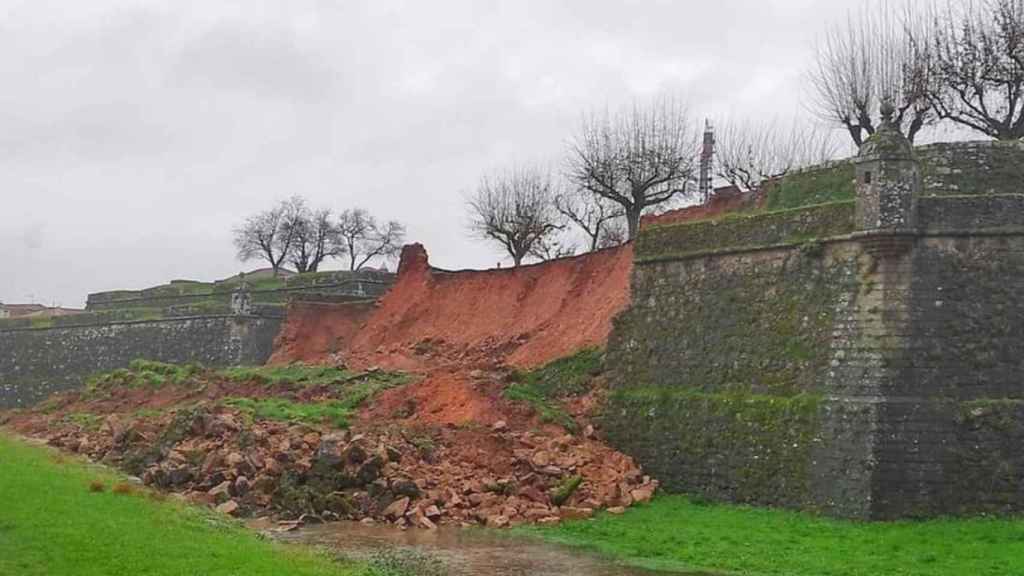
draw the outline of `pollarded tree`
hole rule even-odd
[[[364,209],[355,208],[346,210],[340,214],[334,230],[336,254],[348,259],[349,269],[353,271],[361,269],[375,258],[392,258],[400,251],[405,237],[405,226],[394,220],[379,224],[375,218]]]
[[[1024,138],[1024,0],[984,0],[978,4],[950,3],[947,8],[934,16],[931,37],[920,33],[916,38],[916,44],[929,47],[933,55],[936,89],[931,92],[931,101],[940,118],[974,129],[999,140],[1015,140]]]
[[[809,75],[809,83],[813,91],[813,108],[824,121],[844,128],[858,148],[880,125],[882,102],[888,102],[895,108],[894,123],[911,142],[922,129],[936,121],[929,94],[933,87],[931,55],[927,45],[913,41],[916,31],[924,29],[920,15],[909,8],[902,16],[890,13],[886,4],[879,4],[876,12],[865,12],[849,17],[845,24],[831,27],[816,48],[816,62]]]
[[[715,165],[716,175],[742,191],[756,190],[767,180],[781,176],[793,170],[823,163],[833,158],[838,148],[831,132],[808,126],[794,125],[788,129],[780,128],[777,122],[733,121],[727,122],[717,131]]]
[[[493,242],[511,257],[515,266],[519,266],[527,256],[538,253],[562,227],[559,212],[555,209],[553,183],[549,173],[537,167],[517,167],[481,179],[476,192],[467,202],[470,215],[469,230],[479,238]]]
[[[581,230],[586,237],[587,252],[620,244],[625,240],[625,232],[622,225],[625,213],[621,205],[584,190],[574,188],[557,194],[554,198],[555,206],[564,218]]]
[[[266,260],[276,277],[279,273],[281,266],[292,252],[297,231],[295,226],[288,224],[296,221],[305,203],[300,197],[295,196],[278,204],[273,208],[249,217],[243,224],[234,230],[234,242],[239,260],[244,262],[257,258]]]
[[[685,108],[672,98],[664,98],[647,105],[638,104],[615,115],[592,116],[585,119],[579,132],[571,142],[567,164],[567,177],[576,187],[621,206],[626,218],[629,239],[636,238],[642,214],[650,208],[688,193],[696,172],[697,134]]]
[[[303,201],[298,209],[291,212],[290,218],[285,221],[284,226],[291,228],[294,236],[291,249],[288,255],[288,260],[299,273],[316,272],[326,259],[338,255],[340,247],[336,241],[337,231],[331,210],[326,208],[315,210],[308,208]]]

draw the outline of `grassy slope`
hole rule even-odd
[[[603,352],[595,347],[581,350],[574,354],[551,362],[535,370],[519,372],[514,375],[514,382],[503,391],[505,399],[527,403],[536,411],[542,421],[560,424],[568,430],[575,431],[576,424],[572,417],[565,412],[559,401],[564,398],[585,393],[589,390],[591,379],[603,370]]]
[[[343,576],[361,574],[360,569],[341,565],[302,549],[290,549],[264,541],[229,521],[200,510],[166,502],[154,502],[142,496],[114,494],[108,488],[119,479],[113,474],[73,462],[57,464],[51,451],[26,445],[0,433],[0,574],[27,576],[66,574],[80,576],[126,574],[134,576],[297,575]],[[90,492],[89,485],[95,479],[106,483],[108,489],[101,493]]]
[[[826,519],[792,512],[721,505],[697,505],[681,496],[661,496],[649,505],[631,509],[623,516],[601,515],[596,520],[569,522],[559,526],[530,528],[522,530],[558,542],[594,549],[624,562],[653,569],[722,571],[730,574],[796,576],[903,576],[1024,575],[1024,520],[971,519],[889,523],[859,523]]]

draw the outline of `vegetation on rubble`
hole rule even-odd
[[[203,372],[202,367],[196,364],[171,364],[140,359],[136,359],[131,362],[128,368],[119,369],[94,376],[87,380],[85,389],[87,393],[96,394],[116,388],[140,388],[144,387],[157,388],[169,385],[181,385],[185,384]]]
[[[408,375],[381,371],[353,372],[340,367],[307,365],[299,363],[276,366],[243,366],[217,370],[207,369],[197,364],[174,364],[138,359],[131,362],[128,368],[119,369],[93,376],[86,382],[86,393],[95,395],[121,388],[159,388],[170,385],[185,386],[191,385],[200,386],[209,381],[219,379],[235,382],[253,382],[267,385],[300,388],[319,386],[339,386],[345,397],[344,401],[354,407],[381,390],[408,383]]]
[[[567,357],[556,360],[532,371],[518,371],[512,374],[513,383],[506,387],[503,394],[506,399],[527,403],[535,410],[543,422],[556,423],[571,431],[576,431],[577,424],[558,402],[562,399],[583,394],[589,390],[591,380],[603,371],[604,361],[604,353],[600,349],[588,348]]]
[[[796,512],[700,502],[683,496],[660,496],[648,504],[628,509],[624,515],[600,514],[592,520],[564,522],[557,526],[538,526],[517,529],[521,532],[553,541],[594,550],[624,563],[656,570],[677,571],[696,570],[760,576],[855,576],[879,574],[907,576],[1002,575],[1019,573],[1024,561],[1024,519],[996,519],[986,518],[870,523],[831,519]]]
[[[280,398],[253,398],[231,397],[224,400],[224,404],[238,410],[256,420],[270,420],[294,423],[319,424],[327,424],[340,428],[347,428],[353,408],[342,401],[335,400],[313,403],[299,403]]]
[[[66,460],[56,461],[53,453],[0,434],[0,460],[3,464],[0,488],[5,500],[0,508],[0,573],[33,576],[60,574],[95,576],[114,574],[145,574],[151,576],[175,576],[183,574],[201,574],[208,576],[291,574],[305,576],[366,576],[380,572],[348,563],[341,563],[309,550],[265,542],[233,521],[211,512],[145,496],[152,493],[124,482],[123,478],[104,469]],[[154,553],[154,543],[159,541],[160,553]]]

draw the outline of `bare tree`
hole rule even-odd
[[[234,242],[239,260],[244,262],[256,258],[266,260],[273,270],[273,275],[277,276],[283,263],[292,251],[297,228],[289,223],[296,221],[296,214],[300,212],[304,204],[301,198],[295,196],[280,203],[272,209],[251,216],[234,231]]]
[[[321,209],[315,210],[308,208],[303,201],[297,210],[292,211],[291,218],[285,221],[284,226],[293,228],[294,237],[291,250],[288,255],[288,260],[296,269],[298,273],[316,272],[324,261],[328,258],[338,255],[340,247],[336,241],[336,227],[333,221],[333,215],[330,209]]]
[[[491,176],[483,176],[475,194],[467,203],[470,214],[470,231],[478,237],[498,244],[512,259],[515,266],[519,266],[526,257],[541,251],[542,245],[561,229],[560,216],[555,208],[553,185],[550,175],[541,169],[533,167],[517,167]]]
[[[673,99],[664,98],[646,106],[637,105],[614,116],[592,116],[584,120],[580,131],[571,143],[566,175],[574,185],[594,195],[604,198],[621,206],[627,221],[628,238],[634,239],[639,229],[641,215],[651,207],[687,193],[696,170],[697,139],[695,130],[685,108]]]
[[[743,191],[758,190],[766,180],[781,176],[795,169],[823,163],[833,158],[838,148],[831,132],[794,124],[788,129],[780,128],[776,122],[732,121],[725,122],[718,131],[715,170],[717,176]]]
[[[554,197],[555,207],[562,216],[581,230],[587,238],[587,250],[591,251],[620,244],[624,241],[625,233],[622,224],[625,214],[621,205],[584,190],[574,188],[560,193]]]
[[[405,235],[405,226],[394,220],[381,224],[363,208],[347,209],[340,214],[335,231],[337,253],[348,258],[350,270],[354,271],[362,268],[374,258],[392,258],[400,251]]]
[[[576,245],[571,241],[551,236],[539,239],[531,250],[530,255],[541,261],[548,261],[560,258],[568,257],[574,255],[576,251]]]
[[[949,3],[946,8],[933,15],[931,36],[919,32],[915,37],[915,45],[929,47],[933,55],[936,89],[931,92],[931,102],[939,117],[973,129],[1000,140],[1016,140],[1024,137],[1024,0],[985,0],[979,3]]]
[[[891,14],[884,3],[879,5],[876,12],[862,12],[856,16],[851,15],[844,25],[833,26],[816,46],[816,62],[809,75],[809,83],[814,93],[813,107],[823,120],[844,127],[858,148],[880,125],[882,102],[888,102],[895,108],[894,123],[911,142],[924,127],[937,121],[928,94],[933,85],[930,51],[924,46],[914,42],[912,30],[922,30],[920,15],[910,8],[902,15]]]

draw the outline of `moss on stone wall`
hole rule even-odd
[[[819,409],[822,397],[811,393],[785,397],[733,392],[709,394],[691,389],[672,389],[661,387],[641,387],[614,391],[608,400],[602,421],[605,435],[614,446],[638,458],[652,474],[664,481],[669,490],[691,493],[709,498],[770,505],[807,506],[811,498],[809,482],[812,457],[820,428]]]
[[[749,255],[640,264],[633,273],[634,305],[617,319],[608,352],[615,385],[630,386],[637,381],[668,387],[698,388],[712,392],[739,390],[784,395],[811,390],[820,385],[827,370],[838,302],[857,292],[860,280],[860,264],[857,250],[829,245],[819,251],[791,249],[767,251]]]
[[[801,243],[829,237],[847,234],[853,231],[854,202],[842,201],[791,210],[745,214],[732,214],[716,219],[648,227],[642,230],[638,238],[635,251],[637,261],[642,262],[663,259],[678,259],[717,251]]]
[[[1024,144],[1018,141],[974,141],[938,143],[916,148],[915,153],[920,163],[925,195],[979,195],[1024,193]]]
[[[958,438],[956,453],[956,474],[949,498],[956,503],[959,513],[1004,513],[1019,512],[1024,494],[1024,455],[1020,448],[1024,440],[1024,399],[985,399],[959,403],[956,419]]]
[[[818,204],[853,200],[855,196],[854,167],[851,161],[847,160],[789,174],[768,184],[765,190],[765,207],[769,210],[783,210]]]

